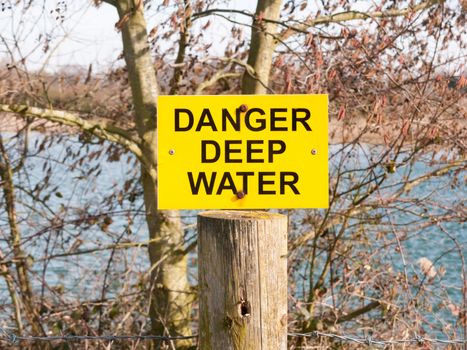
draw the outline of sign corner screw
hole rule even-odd
[[[237,192],[236,195],[238,199],[241,199],[245,197],[246,193],[243,191],[241,190]]]
[[[170,149],[168,153],[170,154],[168,155],[174,155],[175,154],[175,150],[174,149]]]

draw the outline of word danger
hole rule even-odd
[[[174,132],[206,132],[210,137],[200,141],[200,164],[207,164],[229,164],[234,163],[239,165],[238,171],[187,171],[187,178],[192,194],[222,195],[225,191],[235,194],[239,193],[250,194],[253,189],[258,195],[294,194],[299,195],[299,174],[292,171],[254,171],[250,164],[267,163],[275,163],[280,157],[286,157],[287,144],[276,137],[266,140],[260,139],[261,134],[256,132],[297,131],[312,132],[310,124],[311,112],[308,108],[271,108],[267,109],[253,108],[242,111],[239,107],[232,111],[225,108],[217,110],[214,119],[213,112],[208,108],[204,108],[197,116],[190,109],[176,108],[174,112]],[[230,132],[229,137],[232,131],[239,131],[254,132],[256,137],[236,139],[215,138],[216,133]]]
[[[177,132],[185,132],[194,129],[197,133],[209,128],[213,131],[226,131],[229,129],[237,131],[242,131],[242,126],[250,131],[258,132],[267,130],[272,131],[297,131],[299,127],[303,127],[307,132],[312,130],[308,122],[311,116],[310,110],[305,108],[289,108],[270,108],[267,115],[266,110],[259,108],[252,108],[243,113],[238,107],[233,114],[226,108],[222,108],[220,122],[215,122],[210,109],[206,108],[203,109],[197,121],[191,110],[183,108],[177,108],[174,110],[175,116],[175,120],[174,130]],[[287,116],[290,112],[290,117]]]

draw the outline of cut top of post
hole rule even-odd
[[[283,219],[284,215],[280,214],[267,212],[263,211],[252,211],[230,210],[220,210],[216,211],[212,211],[200,212],[199,216],[218,219],[239,220],[272,220]]]

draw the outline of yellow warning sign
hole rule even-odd
[[[328,208],[328,95],[239,95],[231,96],[219,95],[215,96],[159,96],[158,102],[158,209],[232,209],[287,208]]]

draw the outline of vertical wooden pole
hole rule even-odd
[[[287,216],[264,212],[242,211],[212,211],[198,214],[198,235],[200,306],[200,348],[204,350],[218,349],[223,350],[282,350],[287,348]]]

